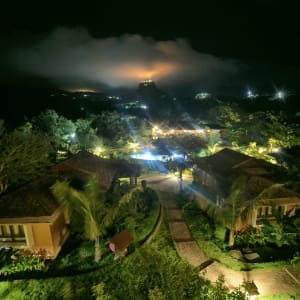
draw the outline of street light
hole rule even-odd
[[[249,300],[256,300],[258,295],[259,295],[258,289],[253,280],[252,281],[248,281],[244,283],[244,287],[246,292],[246,299]]]

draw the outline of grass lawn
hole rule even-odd
[[[193,237],[206,256],[213,260],[217,261],[221,264],[228,268],[238,271],[248,269],[276,269],[283,268],[287,263],[287,261],[282,261],[255,263],[250,263],[234,258],[230,255],[229,251],[221,249],[218,245],[220,244],[224,246],[224,249],[226,245],[223,242],[225,234],[225,228],[221,226],[217,226],[214,224],[212,222],[206,214],[200,211],[198,207],[191,206],[183,210],[184,214],[185,220],[191,232]]]
[[[151,243],[143,246],[125,257],[123,261],[115,261],[112,252],[105,252],[101,261],[97,265],[97,269],[90,271],[86,270],[81,273],[72,272],[69,267],[76,264],[78,271],[80,264],[82,269],[84,269],[85,261],[92,263],[93,254],[92,243],[88,242],[82,242],[72,251],[66,251],[71,248],[72,242],[57,260],[57,264],[61,264],[61,270],[70,270],[64,274],[47,274],[51,277],[5,281],[0,282],[0,299],[11,300],[86,299],[148,299],[148,293],[155,295],[162,293],[174,295],[168,299],[177,299],[177,294],[180,292],[187,297],[178,296],[182,299],[191,299],[190,293],[193,295],[200,290],[204,281],[198,276],[198,272],[179,259],[170,236],[167,225],[164,221],[159,229],[159,233]],[[150,299],[157,299],[156,295],[155,297]]]

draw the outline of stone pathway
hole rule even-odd
[[[295,270],[291,269],[287,270],[256,270],[244,272],[240,271],[240,272],[226,268],[218,263],[209,260],[201,250],[198,245],[193,239],[189,230],[183,218],[182,211],[177,206],[174,194],[169,193],[164,193],[165,205],[168,211],[170,230],[178,252],[181,257],[194,267],[199,267],[200,271],[199,274],[200,274],[212,282],[216,282],[220,275],[224,275],[225,285],[231,290],[235,289],[242,285],[245,280],[249,281],[253,280],[258,288],[260,295],[270,295],[300,292],[300,284],[297,278],[298,274],[294,275]]]

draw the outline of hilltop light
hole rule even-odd
[[[247,96],[248,98],[252,98],[254,96],[252,91],[250,90],[247,91]]]
[[[277,91],[276,96],[276,98],[280,99],[284,99],[285,98],[285,94],[284,91],[280,90],[281,91]]]

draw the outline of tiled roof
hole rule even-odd
[[[196,161],[197,166],[198,166],[202,169],[220,176],[228,176],[235,175],[242,172],[243,174],[256,175],[268,174],[270,169],[275,168],[275,166],[271,164],[260,159],[257,159],[233,150],[226,148],[213,155],[207,157],[201,158]]]
[[[257,197],[260,193],[271,186],[272,186],[273,182],[270,180],[261,176],[250,176],[247,181],[245,194],[248,199],[253,199]]]
[[[48,177],[44,177],[41,179],[25,185],[13,192],[6,194],[0,198],[0,218],[17,218],[30,217],[51,216],[58,207],[57,203],[49,188],[55,181],[55,177],[52,176]]]
[[[226,148],[213,155],[206,157],[201,158],[196,161],[197,166],[201,167],[200,168],[219,175],[223,175],[225,176],[231,173],[234,166],[244,162],[249,159],[249,156],[243,154],[232,150],[227,148]]]
[[[196,164],[200,169],[205,171],[217,179],[218,192],[227,197],[230,193],[231,188],[236,179],[243,175],[246,179],[246,184],[244,187],[244,194],[245,200],[276,199],[293,197],[299,199],[299,195],[291,190],[288,189],[279,184],[276,184],[273,176],[279,168],[269,163],[229,149],[223,149],[223,150],[211,156],[199,159]],[[195,173],[197,176],[197,171],[196,169]]]
[[[81,151],[76,154],[70,158],[63,161],[53,167],[53,170],[66,169],[72,169],[84,172],[96,174],[103,174],[103,172],[113,174],[111,175],[119,177],[140,176],[140,166],[136,164],[130,163],[124,160],[112,159],[106,159],[100,158],[86,151]]]
[[[297,193],[285,187],[281,184],[274,184],[270,186],[262,191],[257,197],[258,200],[263,199],[286,198],[289,198],[296,197],[300,199],[300,195]]]

